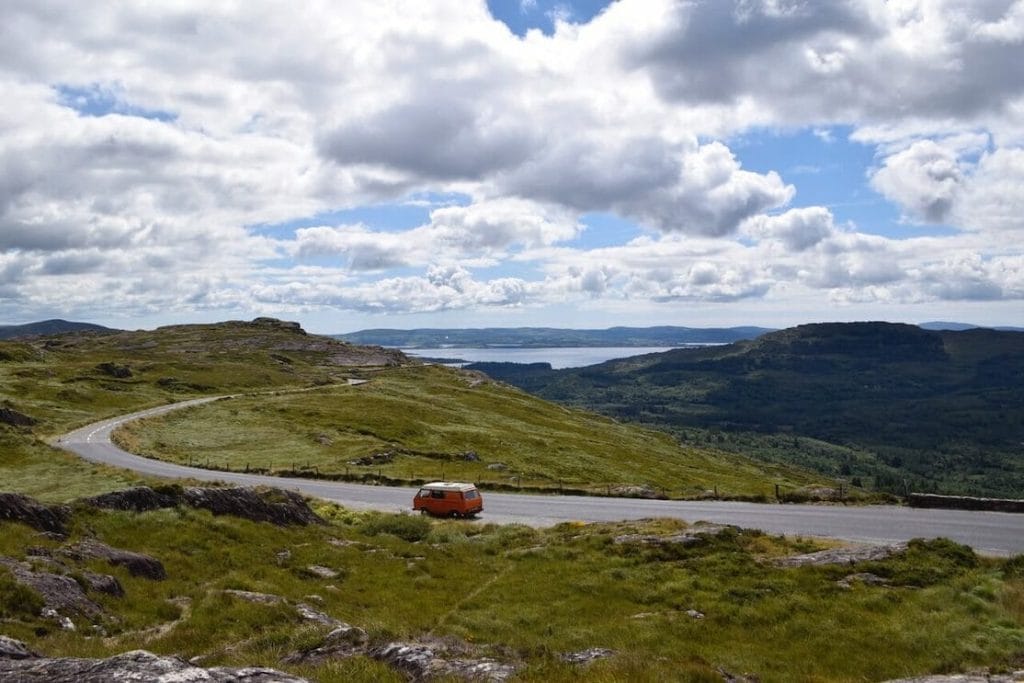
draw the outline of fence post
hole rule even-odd
[[[780,489],[779,484],[775,483],[775,496],[777,501],[780,500]]]

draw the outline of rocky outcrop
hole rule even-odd
[[[183,490],[182,501],[189,506],[210,510],[214,515],[230,515],[260,522],[268,522],[281,526],[298,525],[325,524],[325,521],[312,511],[300,494],[282,489],[259,489],[244,487],[222,489],[201,487],[188,487]]]
[[[14,409],[6,406],[0,406],[0,423],[16,426],[22,426],[29,427],[36,424],[37,420]]]
[[[851,589],[857,584],[869,586],[882,586],[890,584],[889,580],[872,573],[866,572],[862,572],[849,575],[837,581],[835,585],[845,589]]]
[[[852,565],[860,562],[885,560],[908,549],[906,542],[897,544],[862,546],[830,549],[818,552],[793,556],[778,558],[773,561],[774,566],[786,568],[809,566],[842,565]]]
[[[333,628],[349,627],[345,623],[318,610],[305,603],[295,603],[294,608],[299,616],[305,620]],[[232,589],[225,589],[224,593],[239,599],[256,604],[269,605],[291,605],[290,601],[281,596],[270,594]]]
[[[117,578],[109,575],[96,573],[88,570],[76,569],[76,576],[80,582],[84,580],[89,590],[100,592],[118,597],[124,596],[124,590]],[[37,568],[41,565],[51,569],[56,573],[65,575],[71,570],[68,566],[54,557],[54,552],[48,548],[36,547],[30,547],[26,549],[26,556]]]
[[[706,543],[711,539],[728,532],[738,532],[740,528],[736,526],[705,523],[697,523],[683,532],[669,535],[631,534],[624,534],[614,538],[613,543],[619,545],[638,545],[658,547],[679,546],[685,547],[701,545]]]
[[[269,522],[282,526],[320,524],[326,523],[311,510],[300,494],[282,489],[242,487],[224,488],[202,487],[169,488],[157,490],[146,487],[138,487],[85,499],[81,503],[97,508],[142,511],[171,507],[182,505],[209,510],[216,515],[230,515],[260,522]]]
[[[16,660],[38,658],[38,654],[32,651],[22,642],[4,635],[0,635],[0,660],[8,659],[9,660]]]
[[[48,507],[27,496],[15,493],[0,493],[0,520],[14,521],[24,523],[38,530],[65,535],[67,531],[64,524],[70,513],[68,508],[62,506]]]
[[[665,498],[653,488],[646,485],[619,485],[610,487],[608,490],[609,495],[620,497],[653,499]]]
[[[299,664],[318,664],[331,659],[344,659],[359,654],[365,654],[369,638],[366,632],[362,629],[342,622],[329,633],[321,643],[311,649],[292,653],[284,658],[284,663]]]
[[[58,683],[112,683],[148,681],[202,681],[210,683],[306,683],[306,679],[299,678],[276,670],[264,668],[238,668],[218,667],[206,669],[194,666],[179,658],[159,656],[146,651],[136,650],[105,659],[55,658],[30,657],[17,659],[0,657],[0,679],[10,683],[38,683],[44,681]]]
[[[91,507],[104,509],[127,510],[138,512],[174,507],[179,503],[179,496],[172,495],[143,486],[112,492],[80,500],[81,503]]]
[[[104,559],[111,565],[125,567],[134,576],[139,576],[153,580],[164,580],[167,576],[166,570],[160,561],[150,556],[135,552],[111,547],[94,539],[88,539],[60,549],[61,554],[78,561],[83,561],[89,559]]]
[[[615,654],[613,650],[606,648],[600,648],[596,647],[580,651],[568,653],[564,653],[559,656],[560,659],[568,663],[579,665],[585,665],[597,660],[609,657]]]
[[[412,681],[452,680],[499,682],[509,680],[520,668],[514,663],[501,662],[489,657],[479,656],[479,648],[453,639],[429,639],[417,642],[390,642],[373,645],[363,629],[347,624],[341,624],[330,632],[319,645],[311,649],[290,654],[282,661],[295,664],[318,664],[331,659],[343,659],[359,655],[378,660],[399,671]]]
[[[299,322],[291,321],[285,321],[270,317],[257,317],[250,323],[254,326],[286,331],[305,336],[307,334],[302,328]]]
[[[126,365],[121,365],[111,362],[103,362],[95,366],[96,370],[115,378],[122,379],[131,378],[133,374],[130,368]]]
[[[453,678],[472,681],[504,682],[517,672],[517,667],[511,664],[502,663],[489,658],[472,659],[446,658],[444,649],[421,643],[392,642],[381,646],[369,649],[366,654],[371,657],[385,663],[403,673],[413,681],[427,681],[436,679]]]
[[[100,606],[88,598],[79,583],[69,576],[43,571],[36,571],[30,564],[6,557],[0,557],[0,565],[6,568],[14,577],[17,582],[30,588],[41,597],[46,607],[64,615],[75,614],[91,618],[99,616],[102,612]]]

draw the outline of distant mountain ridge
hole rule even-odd
[[[469,366],[549,400],[590,408],[620,418],[655,424],[680,434],[695,428],[730,434],[759,434],[773,446],[764,457],[875,482],[882,489],[898,492],[909,489],[1024,498],[1024,333],[979,328],[960,331],[929,331],[918,326],[888,323],[831,323],[798,326],[729,345],[670,351],[617,360],[589,367],[554,371],[541,365],[473,364]],[[841,460],[817,446],[809,448],[803,436],[847,449]]]
[[[1024,327],[1004,326],[986,326],[967,323],[944,321],[931,321],[918,324],[918,326],[924,329],[934,331],[961,331],[973,329],[991,329],[999,331],[1003,331],[1024,332]]]
[[[53,335],[74,332],[90,331],[100,333],[114,333],[118,330],[91,323],[67,321],[62,319],[52,319],[18,325],[0,325],[0,339],[9,339],[21,337]]]
[[[498,347],[505,346],[525,348],[566,347],[627,347],[680,346],[688,344],[723,344],[755,338],[772,330],[768,328],[745,326],[725,328],[694,328],[674,326],[656,326],[652,327],[614,327],[606,329],[583,329],[532,327],[506,328],[460,328],[456,329],[426,328],[408,330],[390,329],[371,329],[331,336],[353,343],[409,348],[473,347]]]

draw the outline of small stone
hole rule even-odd
[[[339,572],[327,567],[319,565],[311,565],[306,568],[309,573],[319,578],[328,579],[334,579],[339,576]]]
[[[232,589],[224,589],[224,593],[251,603],[269,605],[275,605],[286,601],[283,597],[271,594]]]
[[[705,618],[705,614],[697,610],[693,609],[687,609],[685,612],[686,615],[696,620],[700,620]]]
[[[343,622],[315,609],[308,605],[303,603],[299,603],[295,605],[296,610],[303,619],[328,626],[335,627],[345,626]]]
[[[486,467],[487,470],[494,471],[505,471],[509,468],[506,464],[499,462],[488,464]]]
[[[343,623],[327,634],[324,640],[324,646],[336,646],[342,644],[347,644],[353,646],[364,646],[368,641],[368,635],[364,629],[346,623]]]
[[[841,579],[836,582],[839,587],[846,589],[851,589],[855,583],[874,586],[881,585],[886,585],[890,582],[884,578],[868,572],[863,572],[852,574]]]
[[[559,656],[565,662],[578,665],[586,665],[596,660],[609,657],[615,654],[613,650],[606,648],[593,647],[585,650],[568,653],[564,653]]]

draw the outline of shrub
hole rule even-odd
[[[362,524],[362,530],[365,534],[373,536],[384,533],[390,534],[409,542],[415,542],[423,540],[430,533],[432,525],[425,517],[404,513],[388,515],[377,515],[369,518]]]
[[[1003,574],[1006,579],[1013,579],[1024,578],[1024,554],[1020,554],[1006,560],[1003,566]]]

